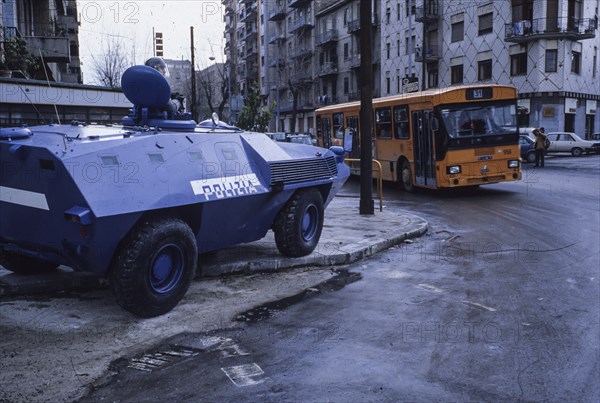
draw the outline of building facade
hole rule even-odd
[[[598,26],[599,0],[373,0],[373,97],[386,96],[415,90],[481,83],[513,84],[519,91],[519,122],[521,126],[544,126],[547,131],[559,130],[572,131],[584,136],[600,131],[600,113],[596,112],[600,103],[599,51],[600,45]],[[322,105],[359,100],[360,33],[358,0],[280,0],[252,2],[244,0],[222,0],[226,6],[226,54],[231,73],[232,91],[244,96],[251,82],[257,83],[266,104],[275,104],[272,131],[311,131],[314,127],[314,110]]]
[[[37,78],[45,79],[47,73],[49,81],[72,83],[82,83],[81,66],[79,58],[78,21],[76,1],[64,0],[4,0],[0,6],[0,21],[2,26],[0,42],[3,43],[15,37],[19,37],[25,40],[28,52],[33,56],[40,58],[42,66],[36,74]],[[22,71],[16,73],[22,75]]]
[[[600,130],[600,114],[596,112],[600,103],[600,82],[598,60],[600,44],[598,26],[599,0],[507,0],[501,1],[459,0],[405,0],[385,2],[382,6],[381,69],[382,96],[404,92],[403,84],[409,79],[418,83],[418,88],[438,88],[464,84],[491,83],[514,85],[519,91],[519,125],[545,127],[547,131],[571,131],[585,137]]]

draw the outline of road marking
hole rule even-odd
[[[263,378],[255,379],[264,375],[264,371],[255,363],[243,365],[221,368],[221,369],[227,376],[235,386],[240,387],[252,386],[263,383],[267,378]]]
[[[0,201],[45,210],[49,211],[47,200],[45,194],[2,186],[0,186]]]
[[[465,304],[477,307],[487,310],[491,312],[495,312],[496,310],[496,309],[474,302],[472,302],[464,300],[465,301],[461,301]]]
[[[126,367],[146,372],[151,372],[155,370],[161,369],[167,366],[172,365],[187,358],[196,356],[199,352],[180,347],[175,347],[164,351],[159,351],[152,353],[148,353],[138,358],[133,358]]]
[[[439,293],[443,293],[444,291],[444,290],[439,288],[432,285],[430,285],[421,283],[416,286],[418,287],[425,290],[434,292]]]

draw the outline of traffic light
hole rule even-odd
[[[155,51],[155,56],[159,57],[163,57],[163,34],[159,32],[156,32],[155,35],[154,39]]]

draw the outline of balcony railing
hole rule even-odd
[[[272,61],[269,66],[272,67],[279,68],[285,66],[285,59],[281,58],[277,58]]]
[[[578,40],[594,38],[597,24],[595,19],[581,19],[569,17],[563,18],[542,18],[530,20],[526,20],[505,24],[505,40],[509,42],[523,43],[540,39],[557,39]]]
[[[347,33],[352,34],[359,34],[361,29],[360,22],[360,18],[356,19],[348,22],[347,27]],[[372,28],[376,28],[378,23],[378,20],[377,15],[373,15],[371,20],[371,24]]]
[[[335,43],[338,39],[338,34],[337,30],[330,30],[321,34],[316,37],[315,42],[316,46],[323,46],[330,43]]]
[[[295,8],[301,8],[305,6],[306,6],[312,2],[312,0],[287,0],[287,3],[288,7]]]
[[[16,36],[22,38],[25,42],[27,53],[37,57],[41,54],[46,62],[67,63],[71,61],[70,48],[70,41],[68,37],[64,36],[21,36],[17,28],[13,27],[2,27],[0,41],[5,41]]]
[[[252,29],[251,30],[247,30],[241,40],[248,41],[256,37],[257,35],[257,34],[256,30]]]
[[[322,77],[332,75],[334,75],[338,73],[338,67],[337,63],[333,62],[329,62],[322,64],[319,68],[319,76]]]
[[[297,70],[296,72],[291,79],[291,82],[295,85],[309,84],[313,82],[313,77],[312,68],[307,68],[309,69],[301,70]]]
[[[244,14],[245,15],[240,18],[240,22],[246,23],[255,21],[257,18],[257,7],[255,3],[254,5],[248,6],[244,9]]]
[[[433,45],[428,47],[424,53],[422,51],[420,47],[415,47],[415,61],[420,62],[424,62],[422,61],[429,62],[438,61],[441,56],[439,51],[439,47]]]
[[[288,55],[290,59],[307,59],[311,57],[313,53],[311,49],[307,48],[297,48],[299,49],[295,49],[291,52]]]
[[[288,32],[293,33],[293,32],[305,29],[312,29],[314,26],[311,18],[307,18],[306,16],[301,16],[295,20],[290,23],[288,27]]]
[[[286,15],[286,6],[284,5],[275,5],[275,7],[269,12],[268,16],[268,20],[271,21],[280,21],[284,19]]]
[[[417,7],[415,11],[415,22],[431,22],[439,20],[440,16],[439,9],[439,5],[437,2],[427,1],[427,7]]]
[[[285,35],[281,34],[276,34],[275,36],[270,39],[269,40],[269,44],[276,44],[278,45],[283,43],[286,42],[287,38]]]

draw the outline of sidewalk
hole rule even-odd
[[[426,233],[428,225],[425,220],[405,211],[386,209],[381,213],[376,207],[374,216],[359,216],[359,198],[338,196],[332,202],[325,211],[324,226],[319,244],[312,254],[299,258],[286,258],[278,252],[271,230],[262,240],[199,256],[198,277],[205,276],[210,277],[235,273],[249,273],[281,270],[306,266],[331,266],[348,264],[370,256],[378,252],[400,243],[406,239],[418,237]],[[87,273],[74,273],[67,269],[43,275],[25,276],[16,275],[0,267],[0,296],[18,295],[105,287],[109,284],[103,277]]]

